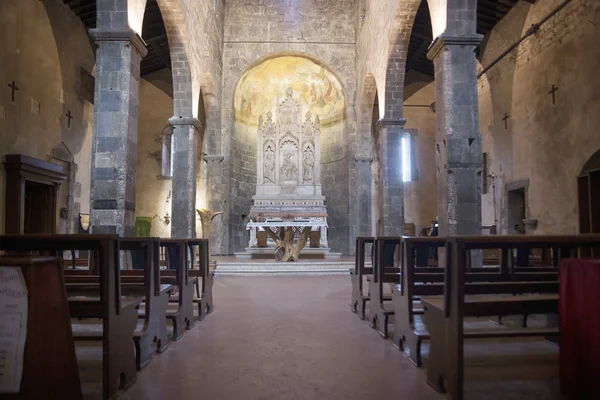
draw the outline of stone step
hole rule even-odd
[[[240,271],[224,271],[216,272],[216,276],[309,276],[320,275],[324,276],[343,275],[349,275],[349,271],[340,269],[341,270],[308,270],[304,271],[298,270],[299,271],[282,270],[276,271],[277,270],[260,271],[262,270]]]
[[[287,263],[270,261],[258,261],[254,262],[219,262],[214,275],[220,276],[243,275],[243,276],[256,275],[349,275],[349,270],[354,266],[354,262],[328,262],[324,261],[314,262],[291,262]]]

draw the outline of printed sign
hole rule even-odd
[[[20,268],[16,267],[0,267],[0,393],[14,393],[19,392],[22,376],[24,351],[26,336],[28,303],[27,296],[27,287]]]

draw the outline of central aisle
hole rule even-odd
[[[137,383],[119,399],[146,399],[263,400],[320,399],[334,400],[395,399],[440,399],[444,398],[427,386],[423,374],[365,323],[349,310],[350,276],[300,277],[268,277],[217,277],[214,287],[216,310],[178,342],[171,342],[169,349],[150,363],[138,376]]]

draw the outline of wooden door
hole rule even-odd
[[[24,234],[32,233],[49,234],[54,232],[53,221],[54,221],[53,214],[56,212],[55,207],[56,201],[54,198],[54,186],[44,184],[35,182],[25,181],[24,230]]]

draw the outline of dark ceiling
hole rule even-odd
[[[406,68],[406,72],[412,70],[417,71],[432,77],[434,76],[434,71],[433,62],[428,59],[426,54],[429,46],[433,40],[431,22],[427,0],[423,0],[417,13],[411,35],[407,58]],[[493,28],[510,10],[520,0],[478,0],[477,13],[477,32],[486,36]]]
[[[166,31],[160,10],[156,0],[148,0],[144,16],[142,37],[148,45],[148,53],[141,63],[141,76],[166,68],[171,69],[170,54]],[[82,21],[87,29],[96,28],[96,0],[63,0]]]
[[[148,55],[141,61],[141,76],[166,68],[171,68],[169,47],[165,28],[160,11],[156,0],[148,0],[144,17],[142,37],[148,45]],[[428,47],[433,39],[427,0],[423,0],[417,13],[411,36],[406,65],[406,72],[413,70],[434,77],[433,63],[426,57]],[[490,32],[500,19],[502,19],[519,0],[478,0],[477,14],[478,18],[477,25],[478,33],[485,35]],[[96,0],[63,0],[83,22],[87,29],[94,28],[96,24]]]

